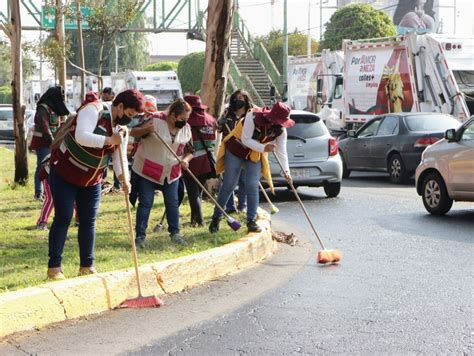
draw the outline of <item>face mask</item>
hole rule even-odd
[[[116,124],[121,126],[125,126],[129,124],[131,121],[133,119],[125,114],[123,114],[123,115],[116,118],[115,121]]]
[[[245,107],[245,103],[246,105],[245,101],[241,100],[236,100],[235,103],[235,107],[237,110],[242,108]]]
[[[179,120],[175,122],[175,127],[179,129],[183,128],[186,124],[186,121],[183,121]]]

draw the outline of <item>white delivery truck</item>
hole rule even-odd
[[[183,97],[181,86],[175,71],[129,71],[121,73],[112,73],[112,87],[116,94],[127,89],[137,89],[145,95],[151,95],[155,97],[157,101],[158,110],[162,110],[175,100]]]
[[[428,34],[409,33],[403,36],[363,40],[344,40],[343,45],[345,62],[344,69],[344,111],[343,115],[347,126],[357,125],[363,123],[377,115],[393,112],[439,112],[451,114],[464,122],[469,116],[468,108],[446,59],[445,53],[440,43],[435,38]]]
[[[342,121],[343,101],[343,70],[344,60],[343,53],[339,51],[335,51],[323,50],[322,53],[311,57],[290,57],[288,64],[288,103],[293,109],[313,112],[318,114],[330,129],[336,131],[344,128],[344,122]]]
[[[455,79],[461,92],[463,93],[466,103],[471,114],[474,114],[474,37],[464,37],[448,35],[441,35],[437,34],[433,35],[441,44],[444,50],[445,57],[449,66],[453,73]]]

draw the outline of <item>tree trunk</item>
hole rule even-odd
[[[102,84],[103,86],[102,77],[102,68],[104,60],[103,57],[103,52],[105,44],[105,37],[101,37],[101,42],[99,50],[99,57],[98,76],[98,92],[100,93],[102,90]]]
[[[22,104],[22,68],[21,45],[21,21],[19,0],[14,0],[10,2],[11,8],[11,50],[12,72],[12,95],[14,122],[15,146],[15,174],[14,181],[23,185],[27,183],[28,177],[28,160],[25,130],[24,119],[25,108]]]
[[[79,51],[80,67],[83,68],[80,73],[81,81],[81,96],[80,98],[81,104],[85,98],[85,74],[84,70],[85,66],[84,49],[83,42],[82,19],[81,8],[81,1],[77,0],[77,16],[78,20],[77,21],[78,31]]]
[[[61,57],[57,59],[57,70],[59,82],[65,92],[67,91],[66,84],[66,76],[65,41],[64,18],[63,8],[62,4],[62,0],[56,0],[56,20],[55,37],[59,44],[61,48]]]
[[[221,113],[225,98],[230,60],[230,46],[232,23],[232,19],[234,12],[234,0],[209,0],[208,5],[207,33],[206,44],[206,52],[203,77],[201,85],[201,96],[202,100],[209,108],[209,113],[217,118]]]

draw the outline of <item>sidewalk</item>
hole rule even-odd
[[[137,291],[134,268],[95,275],[74,278],[63,281],[46,283],[36,287],[0,294],[0,338],[16,332],[38,329],[50,324],[111,310],[119,306],[125,299],[137,297]],[[178,292],[248,267],[272,255],[277,246],[272,240],[270,228],[270,215],[259,208],[259,223],[264,229],[262,233],[252,233],[232,243],[185,257],[140,266],[140,273],[143,295],[156,295],[160,296]]]

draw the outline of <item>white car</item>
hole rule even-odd
[[[415,176],[417,193],[421,196],[426,210],[432,214],[437,215],[445,215],[451,208],[454,200],[459,201],[470,201],[474,202],[474,115],[470,119],[457,129],[450,129],[445,132],[445,138],[430,146],[423,152],[421,162],[417,168]]]

